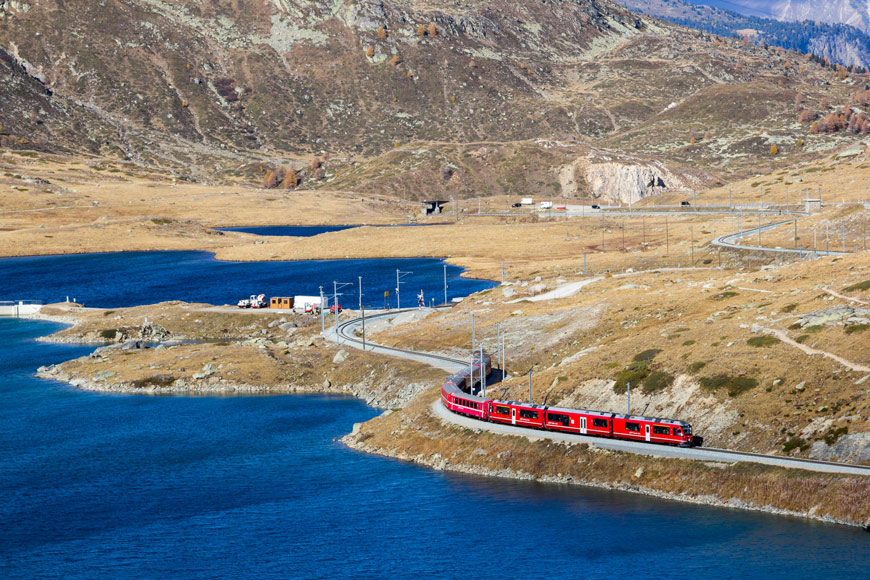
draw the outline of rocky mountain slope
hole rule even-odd
[[[741,10],[740,4],[722,3],[722,9],[694,1],[672,0],[619,0],[620,4],[632,10],[666,19],[681,25],[724,36],[737,37],[748,35],[754,44],[769,44],[810,53],[838,64],[868,68],[870,64],[870,39],[867,35],[866,27],[859,22],[844,24],[839,19],[818,21],[808,17],[793,18],[759,9]]]
[[[676,187],[695,187],[772,168],[771,143],[796,162],[843,141],[839,135],[807,135],[791,108],[797,93],[808,101],[846,102],[861,79],[843,79],[796,54],[743,45],[636,15],[606,0],[519,2],[481,0],[461,6],[446,2],[374,1],[209,0],[195,4],[157,0],[107,0],[99,5],[86,2],[0,2],[0,46],[5,54],[3,66],[19,75],[10,89],[20,93],[0,115],[9,146],[37,141],[46,150],[77,149],[84,153],[118,157],[201,181],[242,179],[260,182],[270,167],[295,168],[304,186],[370,188],[393,193],[439,191],[453,179],[452,194],[463,198],[482,188],[492,193],[560,193],[570,196],[590,193],[586,175],[576,167],[615,160],[632,165],[660,164],[678,178]],[[522,149],[540,164],[517,162],[516,149]],[[351,178],[359,173],[369,176],[365,183]],[[481,148],[500,153],[480,155]],[[799,138],[810,147],[794,146]]]

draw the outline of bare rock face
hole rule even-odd
[[[870,433],[857,433],[842,436],[837,442],[832,445],[828,445],[823,441],[817,441],[811,445],[810,458],[834,461],[843,461],[853,463],[865,463],[870,462]]]
[[[602,198],[612,202],[632,203],[638,201],[642,198],[672,190],[686,188],[686,184],[678,177],[661,164],[657,163],[639,164],[628,164],[620,162],[591,163],[586,169],[585,177],[592,194],[595,198]]]

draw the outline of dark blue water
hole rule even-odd
[[[273,296],[318,295],[320,286],[331,296],[334,289],[333,281],[352,283],[340,290],[339,303],[350,308],[357,308],[359,276],[363,277],[364,303],[370,307],[384,307],[384,292],[388,292],[391,306],[396,307],[396,269],[412,274],[402,275],[400,288],[403,307],[417,306],[416,295],[422,288],[428,304],[434,298],[436,305],[444,301],[444,272],[446,267],[449,300],[494,286],[494,282],[459,277],[463,269],[432,258],[274,262],[228,262],[215,260],[209,252],[138,252],[29,257],[0,259],[0,300],[29,299],[56,302],[70,298],[90,306],[111,308],[175,300],[216,304],[234,304],[241,298],[260,293]]]
[[[350,225],[326,226],[294,226],[255,226],[243,227],[219,228],[220,231],[230,231],[254,234],[264,236],[281,236],[310,237],[325,233],[344,230],[353,228],[358,226]]]
[[[217,228],[221,231],[230,231],[246,233],[264,236],[281,236],[310,237],[325,233],[349,229],[362,226],[354,225],[320,226],[254,226],[223,228]],[[426,223],[424,224],[404,224],[374,225],[369,227],[418,227],[440,225],[444,223]]]
[[[864,578],[870,561],[869,536],[863,531],[762,514],[700,507],[623,493],[445,474],[345,449],[334,440],[377,413],[354,399],[319,396],[233,397],[148,397],[88,393],[33,377],[36,367],[83,355],[89,348],[37,343],[33,339],[59,328],[51,323],[0,319],[0,578],[397,578],[660,578],[664,573],[682,578]],[[179,271],[167,269],[159,289],[121,294],[100,289],[101,300],[114,304],[150,302],[173,285]],[[207,294],[208,277],[190,280],[192,294]],[[0,281],[9,279],[0,260]]]

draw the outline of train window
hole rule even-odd
[[[655,425],[651,428],[654,434],[663,435],[670,435],[670,428],[665,426],[661,426]]]
[[[547,421],[552,422],[558,423],[564,426],[569,426],[569,417],[567,414],[551,413],[547,413]]]
[[[592,423],[593,427],[600,427],[607,428],[608,426],[608,420],[604,419],[593,418]]]
[[[640,432],[640,424],[638,423],[630,422],[626,422],[625,424],[625,428],[627,431]]]
[[[536,420],[538,419],[538,412],[524,409],[519,410],[519,416],[522,418]]]
[[[509,415],[510,413],[510,408],[505,406],[501,406],[497,405],[494,409],[495,409],[495,413],[503,415]]]

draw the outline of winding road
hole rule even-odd
[[[725,463],[750,462],[790,468],[832,473],[870,475],[870,466],[854,465],[799,458],[743,452],[725,449],[704,447],[698,448],[682,448],[570,434],[533,430],[526,428],[480,421],[452,413],[443,406],[438,398],[432,405],[432,413],[443,421],[467,428],[481,430],[508,435],[573,443],[586,443],[600,448],[653,456]],[[364,350],[429,364],[451,373],[467,366],[469,361],[432,353],[421,352],[376,344],[366,341]],[[326,332],[326,339],[358,349],[363,349],[363,340],[354,333],[363,323],[362,318],[354,318],[339,324]],[[389,319],[415,309],[404,309],[378,313],[366,317],[366,321]]]

